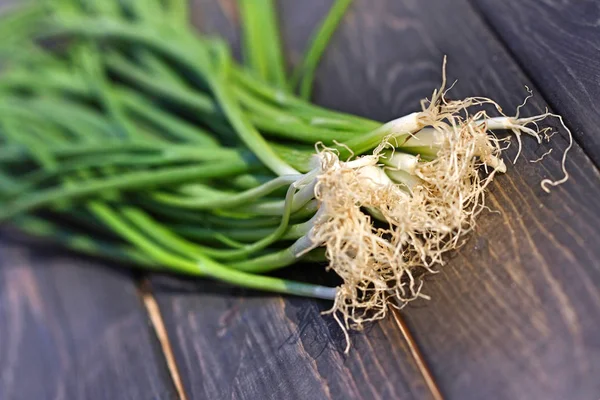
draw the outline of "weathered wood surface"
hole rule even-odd
[[[416,302],[402,311],[445,399],[600,399],[600,261],[600,179],[599,172],[577,144],[572,150],[567,166],[572,179],[548,195],[538,185],[544,177],[560,177],[560,152],[567,144],[565,136],[555,135],[551,146],[526,140],[520,163],[495,181],[487,202],[496,212],[483,215],[476,233],[437,275],[429,276],[424,290],[433,300]],[[152,286],[164,320],[187,399],[340,398],[425,399],[434,397],[393,318],[374,325],[367,332],[354,334],[351,354],[343,355],[344,338],[332,317],[319,315],[329,306],[324,302],[259,294],[204,281],[196,282],[154,276]],[[3,240],[0,249],[0,399],[77,398],[176,398],[176,393],[131,276],[68,253],[57,253],[34,246],[25,247]],[[442,55],[449,55],[448,76],[459,81],[451,96],[487,95],[499,101],[506,111],[513,110],[526,95],[526,83],[538,94],[523,111],[532,114],[547,107],[539,93],[548,94],[553,106],[567,115],[566,122],[578,129],[578,139],[593,156],[593,131],[576,125],[596,112],[590,107],[595,69],[585,70],[582,63],[568,64],[569,78],[586,86],[587,92],[552,95],[555,82],[527,78],[518,63],[531,73],[522,57],[516,62],[467,0],[357,0],[319,70],[315,95],[320,104],[385,120],[413,111],[441,80]],[[282,5],[284,37],[292,63],[297,61],[315,23],[327,10],[330,2],[284,0]],[[195,18],[207,31],[219,31],[235,42],[237,19],[234,0],[195,0]],[[580,16],[592,4],[583,2],[567,11]],[[552,146],[556,149],[541,163],[529,164]],[[566,98],[579,101],[587,107],[564,108]]]
[[[333,318],[320,314],[331,306],[327,302],[255,293],[206,282],[194,283],[156,276],[153,280],[155,294],[168,330],[183,384],[189,397],[193,399],[352,399],[429,399],[433,396],[415,362],[395,322],[391,320],[373,326],[367,334],[352,335],[353,351],[347,355],[342,354],[346,343],[342,332]],[[196,1],[194,9],[194,20],[208,32],[219,32],[237,47],[239,43],[238,21],[235,1]],[[303,46],[307,36],[318,21],[328,10],[329,4],[315,1],[301,5],[299,14],[283,9],[282,27],[286,33],[292,33],[299,46]]]
[[[168,331],[184,388],[190,399],[372,399],[428,399],[432,397],[421,376],[397,327],[390,321],[375,325],[365,334],[352,335],[353,351],[347,355],[343,354],[345,343],[343,335],[333,318],[319,315],[330,306],[324,302],[293,298],[288,298],[238,290],[209,282],[186,282],[164,278],[153,278],[154,291]]]
[[[556,111],[564,115],[571,125],[578,140],[584,149],[597,165],[600,164],[600,136],[598,132],[600,124],[600,111],[597,106],[600,93],[600,4],[597,0],[502,0],[471,0],[490,26],[497,34],[526,73],[541,90],[545,98]]]
[[[421,301],[406,309],[404,314],[427,359],[440,388],[448,398],[525,399],[586,399],[600,396],[600,383],[594,377],[600,375],[600,296],[600,268],[598,243],[600,239],[600,181],[597,169],[577,145],[572,149],[567,167],[571,175],[569,182],[548,195],[539,186],[540,179],[550,176],[560,177],[560,155],[566,144],[564,137],[556,135],[552,143],[556,150],[540,164],[527,163],[548,150],[549,146],[526,141],[520,163],[498,179],[491,189],[488,205],[498,212],[482,215],[478,229],[467,245],[438,275],[429,278],[424,291],[434,299],[429,302]],[[507,110],[514,110],[526,94],[523,85],[528,85],[538,94],[524,111],[528,113],[540,112],[546,106],[537,89],[526,77],[467,2],[424,2],[407,0],[380,2],[358,1],[343,30],[343,37],[328,55],[318,83],[321,101],[347,109],[387,119],[414,110],[416,101],[427,94],[440,80],[439,66],[442,54],[449,54],[448,75],[460,81],[450,95],[456,98],[473,95],[492,96]],[[342,95],[338,87],[351,87]]]
[[[102,263],[53,249],[39,243],[25,245],[10,239],[5,232],[0,238],[0,400],[66,399],[173,399],[176,395],[156,340],[130,274],[126,271],[105,267]]]
[[[600,181],[597,169],[577,145],[571,150],[568,165],[570,182],[546,195],[538,185],[544,177],[561,178],[560,155],[568,143],[563,131],[548,146],[526,140],[520,162],[505,176],[499,177],[490,192],[489,205],[496,211],[482,216],[478,230],[464,248],[437,275],[428,277],[425,290],[434,300],[415,303],[403,312],[444,396],[451,399],[588,399],[600,396],[600,340],[597,329],[600,324],[600,271],[598,241],[600,237]],[[409,398],[429,395],[392,321],[382,321],[364,335],[354,335],[351,355],[341,356],[342,336],[332,319],[318,315],[327,305],[309,300],[261,296],[215,286],[208,283],[193,284],[155,278],[155,292],[172,341],[185,388],[192,398],[307,398]],[[316,99],[320,104],[384,120],[410,112],[440,83],[442,55],[449,55],[448,76],[459,81],[451,97],[479,95],[494,97],[508,113],[526,97],[525,84],[538,94],[523,111],[537,114],[547,106],[536,89],[467,1],[377,1],[357,0],[326,56],[317,78]],[[284,36],[292,62],[298,58],[318,15],[323,15],[329,4],[289,1],[282,2]],[[196,17],[206,31],[219,31],[237,44],[235,1],[196,1]],[[555,150],[542,163],[530,164],[552,146]]]

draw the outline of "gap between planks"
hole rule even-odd
[[[173,350],[160,309],[153,295],[150,282],[145,278],[138,285],[140,295],[151,322],[153,329],[160,344],[162,352],[166,362],[169,373],[178,394],[180,400],[188,400],[174,355]],[[420,350],[416,341],[410,331],[399,310],[392,309],[392,313],[394,321],[398,327],[423,378],[434,400],[445,400]]]
[[[398,310],[392,309],[393,318],[400,331],[402,336],[407,344],[418,368],[424,379],[427,386],[431,393],[434,400],[444,400],[437,384],[419,348]],[[165,342],[163,346],[163,341],[159,338],[169,365],[169,370],[174,369],[170,372],[174,377],[174,381],[179,391],[179,386],[181,386],[180,376],[173,358],[171,348],[160,312],[156,303],[151,293],[149,283],[145,283],[148,289],[148,293],[155,308],[155,312],[162,328]],[[232,14],[226,12],[235,8],[236,4],[230,0],[223,1],[219,0],[219,5],[224,12],[224,15],[228,16]],[[168,353],[173,361],[173,367],[169,362]],[[182,388],[180,393],[185,395]],[[195,26],[200,29],[199,23]],[[152,316],[149,309],[148,313]],[[182,399],[186,400],[184,396]]]
[[[428,367],[424,357],[419,349],[417,344],[399,310],[392,308],[392,312],[393,318],[400,331],[402,336],[406,342],[418,368],[427,386],[431,393],[434,400],[442,400],[444,399],[431,371]]]
[[[166,362],[169,374],[178,394],[179,400],[188,400],[188,396],[186,395],[180,373],[174,355],[173,350],[160,309],[153,294],[150,282],[145,277],[138,285],[139,293],[151,322],[154,332],[159,342],[163,356]]]

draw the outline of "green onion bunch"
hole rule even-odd
[[[328,41],[351,1],[338,0],[323,20],[296,72],[286,73],[273,0],[239,0],[244,38],[244,64],[237,63],[224,40],[199,34],[189,21],[187,0],[43,0],[22,4],[5,14],[0,21],[2,75],[0,79],[0,221],[8,221],[28,233],[48,237],[78,251],[122,261],[148,269],[211,278],[248,288],[335,300],[334,310],[342,313],[346,326],[360,327],[364,321],[383,317],[390,301],[400,304],[417,296],[420,288],[411,274],[417,268],[431,269],[466,231],[479,211],[486,181],[507,168],[500,159],[501,141],[486,133],[493,128],[539,137],[539,132],[528,127],[547,115],[530,118],[489,117],[482,111],[463,117],[464,109],[492,102],[477,98],[446,102],[442,86],[421,111],[384,123],[312,105],[309,99],[315,69]],[[300,262],[326,262],[345,282],[339,289],[274,278],[266,273]],[[483,178],[478,171],[482,165],[489,171]],[[464,168],[452,172],[460,159]]]

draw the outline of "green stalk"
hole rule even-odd
[[[214,178],[230,176],[248,171],[251,164],[241,158],[225,163],[186,167],[167,168],[157,171],[138,171],[112,177],[88,181],[66,188],[52,188],[23,196],[18,202],[9,203],[0,210],[0,221],[24,212],[32,211],[59,201],[70,200],[75,200],[111,190],[136,190],[156,188],[168,184],[182,183],[200,179]]]
[[[240,0],[239,3],[242,22],[244,45],[243,49],[246,63],[256,76],[269,83],[281,90],[287,90],[284,60],[275,10],[274,0]]]
[[[258,276],[236,271],[216,262],[202,254],[196,254],[197,261],[192,261],[181,258],[169,253],[150,241],[142,234],[122,220],[108,205],[96,201],[92,201],[86,204],[90,210],[126,240],[138,247],[152,259],[179,272],[200,276],[205,275],[240,286],[262,290],[327,299],[334,299],[336,289],[290,281],[275,278]],[[49,153],[45,154],[42,152],[36,156],[41,157],[41,162],[44,168],[52,168],[56,163]],[[67,182],[64,192],[80,187]],[[86,247],[95,249],[88,243]]]
[[[92,209],[110,223],[117,233],[143,251],[156,261],[174,271],[193,276],[208,276],[227,283],[252,289],[331,300],[335,298],[336,288],[332,288],[285,280],[277,278],[256,275],[234,270],[203,255],[197,255],[197,260],[193,261],[184,259],[167,252],[146,238],[139,231],[124,223],[115,212],[105,205],[100,203],[93,203]]]
[[[190,5],[188,0],[164,0],[166,7],[167,15],[171,24],[175,28],[179,28],[182,26],[187,26],[189,23],[189,9]]]
[[[227,264],[231,267],[241,271],[253,273],[265,273],[289,266],[302,260],[296,256],[293,251],[293,246],[279,251],[260,256],[255,258],[235,262]]]
[[[199,127],[195,126],[172,114],[164,111],[160,108],[156,107],[141,96],[132,91],[125,91],[124,89],[119,97],[125,107],[133,114],[141,118],[150,122],[160,129],[161,129],[180,140],[184,142],[190,142],[207,147],[218,147],[218,141],[206,131]]]
[[[287,228],[287,223],[282,221],[279,228],[257,238],[255,243],[249,244],[240,243],[239,247],[232,249],[221,249],[199,245],[189,241],[180,236],[172,230],[154,220],[145,213],[138,209],[130,208],[123,208],[123,215],[127,218],[141,230],[154,240],[163,246],[182,255],[193,258],[199,254],[205,255],[219,261],[227,261],[244,259],[257,252],[266,248],[281,238],[283,233]]]
[[[94,98],[98,99],[100,105],[104,110],[106,115],[112,123],[116,131],[120,133],[119,137],[129,137],[133,135],[136,129],[125,116],[119,103],[115,98],[112,88],[105,80],[106,78],[104,68],[99,56],[100,50],[94,43],[90,43],[78,48],[75,55],[77,64],[82,66],[83,71],[83,75],[87,85],[94,94]]]
[[[51,35],[69,33],[70,54],[55,63],[29,66],[24,75],[13,80],[26,90],[3,84],[4,101],[20,96],[20,102],[2,120],[10,125],[8,134],[0,132],[0,136],[15,143],[0,148],[10,158],[0,158],[0,167],[7,172],[8,181],[22,181],[19,193],[0,206],[0,221],[20,213],[67,204],[61,212],[75,213],[87,208],[95,220],[130,244],[117,246],[143,255],[146,264],[166,266],[166,270],[214,278],[245,287],[329,299],[333,299],[337,290],[235,271],[234,267],[260,273],[297,262],[295,248],[280,250],[283,242],[305,235],[312,221],[289,226],[291,219],[304,221],[315,213],[314,187],[297,191],[293,183],[299,173],[287,163],[288,158],[306,158],[315,152],[309,147],[317,140],[333,141],[371,130],[377,123],[315,107],[295,97],[280,99],[286,81],[279,37],[254,50],[275,89],[251,78],[241,85],[227,48],[217,41],[197,40],[187,25],[176,26],[181,15],[160,22],[157,12],[163,8],[173,14],[176,0],[148,0],[124,0],[119,5],[98,0],[86,0],[88,8],[77,10],[80,0],[54,2],[56,21]],[[206,217],[216,227],[209,236],[230,248],[210,248],[181,238],[171,225],[188,220],[181,212],[184,203],[212,214]],[[245,11],[254,22],[251,28],[258,37],[271,36],[277,29],[272,0]],[[169,190],[169,201],[157,204],[162,210],[149,215],[141,208],[123,205],[132,198],[121,192],[133,192],[136,197],[151,196],[154,188]],[[264,170],[241,149],[223,149],[220,145],[244,146],[279,178],[263,184],[254,174],[234,185],[232,193],[217,190],[228,186],[225,179]],[[164,99],[186,104],[202,124],[222,130],[217,142],[212,134],[198,130],[175,112]],[[93,235],[79,239],[80,232],[68,232],[62,237],[64,244],[99,253]],[[198,190],[187,182],[214,188],[212,195],[198,198]],[[266,141],[260,133],[272,129],[271,136],[285,139],[285,143]],[[241,244],[234,238],[251,234],[257,239]],[[225,224],[245,220],[228,235]],[[285,201],[272,201],[282,195],[277,191],[289,185]],[[136,22],[119,6],[130,3]],[[41,109],[45,113],[32,124],[27,118]],[[147,101],[133,87],[155,96]],[[57,227],[37,225],[38,234]],[[78,109],[65,107],[68,102],[86,104]],[[121,79],[118,83],[108,80],[107,72]],[[131,49],[111,45],[115,42],[132,45]],[[109,56],[95,52],[100,43]],[[229,130],[238,135],[238,140],[230,141]],[[195,163],[191,165],[172,167],[171,163]],[[33,113],[15,112],[20,106]],[[260,256],[241,262],[255,253]],[[272,213],[276,218],[260,217]],[[25,171],[34,166],[34,174]],[[79,172],[79,180],[71,179]]]
[[[276,217],[259,217],[233,218],[211,214],[212,210],[204,213],[203,212],[191,211],[178,208],[168,207],[161,203],[155,202],[145,196],[144,198],[136,199],[141,206],[154,214],[159,216],[168,222],[175,222],[192,223],[202,226],[221,228],[227,228],[233,226],[241,229],[245,229],[249,228],[253,229],[265,227],[272,227],[277,226],[280,222],[280,218]]]
[[[172,164],[181,164],[187,161],[199,162],[196,160],[187,160],[181,157],[168,157],[164,155],[153,156],[124,154],[109,154],[107,155],[90,156],[84,159],[78,159],[65,161],[61,163],[53,170],[39,169],[33,171],[20,177],[18,185],[0,195],[0,198],[7,199],[21,195],[46,183],[54,178],[73,173],[82,169],[87,169],[100,168],[108,166],[121,167],[152,168]]]
[[[184,159],[207,162],[232,161],[246,155],[242,152],[231,148],[207,148],[189,144],[182,144],[153,141],[125,141],[109,138],[101,142],[67,143],[53,145],[46,144],[45,149],[59,159],[98,155],[113,155],[121,153],[136,155],[142,154],[147,155],[162,156],[166,158],[177,159]],[[0,163],[21,162],[31,159],[31,155],[27,153],[27,147],[17,144],[11,144],[0,148]]]
[[[301,177],[300,175],[293,175],[291,176],[282,176],[274,179],[258,187],[250,189],[234,195],[226,192],[222,192],[210,197],[205,196],[203,191],[200,197],[185,198],[167,193],[157,193],[153,195],[153,199],[173,207],[188,209],[202,210],[236,208],[243,205],[252,203],[261,198],[284,186],[289,186]]]
[[[40,28],[40,22],[48,14],[42,1],[28,1],[25,5],[21,4],[17,7],[13,5],[12,10],[3,12],[0,16],[0,37],[2,37],[2,42],[0,46],[12,45],[30,37]]]
[[[22,231],[33,236],[41,237],[50,240],[70,249],[86,254],[110,260],[141,266],[148,269],[161,269],[156,263],[141,252],[133,248],[101,241],[95,238],[85,235],[63,228],[56,224],[40,218],[27,216],[14,219],[11,223]]]
[[[329,42],[333,34],[339,25],[348,8],[353,0],[336,0],[329,13],[323,21],[311,40],[311,45],[308,49],[303,60],[298,69],[294,71],[292,82],[292,87],[299,87],[299,93],[301,98],[308,100],[311,95],[315,72],[323,53]]]
[[[114,127],[103,118],[101,114],[94,111],[75,102],[53,97],[43,97],[28,101],[15,97],[4,96],[0,102],[0,113],[4,115],[8,114],[21,116],[24,118],[38,120],[41,118],[52,121],[54,124],[66,127],[72,135],[76,135],[80,133],[80,126],[85,126],[97,135],[116,138]]]
[[[216,76],[208,63],[206,50],[196,46],[199,51],[194,52],[194,57],[190,58],[188,49],[183,49],[166,41],[156,33],[149,31],[143,26],[137,26],[133,24],[126,25],[113,20],[97,21],[93,19],[81,18],[66,22],[56,27],[54,34],[67,33],[73,33],[91,37],[119,40],[147,46],[154,49],[175,60],[195,70],[206,80],[222,109],[241,139],[265,165],[278,175],[290,175],[299,173],[282,160],[272,149],[267,142],[247,119],[237,103],[235,97],[231,94],[227,83]],[[226,76],[226,71],[219,72]],[[170,39],[177,40],[176,36]]]
[[[239,68],[232,68],[231,73],[232,80],[238,85],[255,94],[257,98],[261,98],[286,109],[293,114],[306,115],[306,113],[311,113],[313,117],[324,117],[351,121],[360,130],[369,131],[381,126],[381,123],[357,116],[352,115],[326,109],[312,104],[305,100],[298,98],[293,95],[279,91],[260,81],[252,78],[249,74]]]
[[[241,110],[227,86],[224,82],[214,83],[213,89],[216,97],[225,113],[228,117],[231,124],[235,129],[242,140],[248,147],[271,171],[280,176],[289,175],[296,175],[300,173],[283,161],[280,157],[254,127]]]
[[[115,72],[120,76],[132,82],[142,88],[157,96],[181,103],[185,104],[195,111],[207,116],[212,115],[220,115],[220,112],[211,98],[197,91],[194,92],[179,85],[172,85],[167,82],[163,82],[116,53],[112,53],[107,56],[107,64],[111,70]]]

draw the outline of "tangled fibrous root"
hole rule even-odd
[[[325,148],[320,151],[321,173],[315,188],[315,196],[321,205],[318,217],[310,235],[315,246],[325,246],[330,268],[343,279],[331,311],[346,333],[348,329],[362,329],[367,322],[384,318],[392,306],[399,308],[419,297],[427,297],[421,293],[421,272],[430,271],[444,262],[444,254],[461,246],[465,240],[465,235],[474,228],[477,216],[485,209],[485,190],[497,172],[505,172],[506,166],[500,159],[506,140],[497,138],[489,132],[490,125],[501,123],[519,138],[522,133],[531,135],[540,141],[545,131],[537,128],[536,122],[550,114],[525,119],[504,117],[496,103],[486,98],[469,98],[458,101],[445,101],[443,88],[434,92],[431,101],[424,103],[420,117],[424,126],[435,129],[439,139],[437,157],[431,161],[418,163],[413,172],[422,181],[409,190],[389,179],[380,161],[390,153],[385,151],[395,139],[389,138],[370,155],[347,161],[340,160],[335,151]],[[485,111],[480,110],[482,105],[491,105],[503,117],[499,119],[489,118]],[[559,184],[564,180],[548,183]]]

